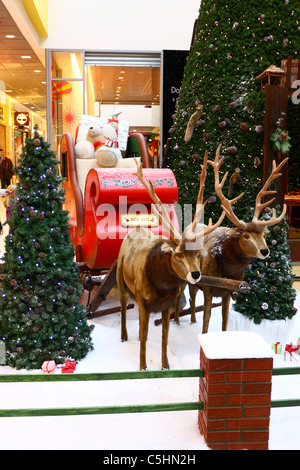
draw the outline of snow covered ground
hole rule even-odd
[[[0,449],[5,450],[75,449],[80,450],[183,450],[209,450],[197,427],[197,411],[169,412],[57,417],[0,418]],[[160,379],[92,382],[32,383],[0,383],[1,409],[17,408],[88,407],[95,406],[183,402],[198,401],[198,378],[180,378],[176,379]],[[138,316],[136,308],[128,311],[127,325],[129,340],[123,344],[120,340],[120,314],[117,313],[91,320],[95,326],[93,337],[95,349],[77,365],[76,372],[136,371],[139,365]],[[189,316],[182,317],[180,327],[171,320],[168,352],[171,369],[191,369],[199,367],[199,343],[197,338],[202,328],[202,313],[197,313],[197,324],[190,324]],[[299,428],[300,416],[300,407],[272,408],[269,449],[300,450]],[[295,344],[300,335],[300,293],[295,304],[299,311],[294,318],[285,322],[271,322],[257,326],[249,325],[244,317],[232,310],[230,314],[229,330],[247,330],[259,332],[269,344],[279,341]],[[161,326],[155,326],[154,320],[160,316],[152,314],[150,320],[147,348],[148,370],[160,370],[161,342]],[[272,399],[289,398],[300,398],[300,375],[273,377]],[[221,308],[214,308],[209,331],[221,331]],[[298,362],[285,362],[283,355],[274,357],[274,367],[300,366],[300,356],[296,355]],[[15,373],[29,373],[25,371],[16,371],[6,366],[1,366],[0,374]],[[118,294],[115,289],[109,297],[110,306],[118,304]],[[197,297],[197,304],[202,306],[202,295],[200,291]]]

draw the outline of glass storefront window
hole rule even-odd
[[[51,64],[52,78],[60,78],[79,79],[83,80],[83,53],[80,51],[53,51],[51,57]]]
[[[71,133],[75,141],[77,128],[82,114],[108,119],[117,116],[129,126],[129,132],[135,131],[143,133],[148,144],[149,151],[151,156],[158,156],[160,152],[160,116],[161,58],[160,53],[110,53],[86,51],[48,51],[49,68],[51,67],[51,100],[52,126],[48,127],[52,134],[52,147],[59,157],[60,141],[65,132]]]
[[[51,58],[51,95],[52,129],[52,144],[54,152],[59,156],[59,147],[61,139],[64,133],[69,132],[75,137],[76,130],[80,120],[80,117],[83,112],[83,95],[84,91],[83,68],[83,52],[57,51],[52,53]]]

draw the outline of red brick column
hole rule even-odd
[[[204,377],[200,379],[199,401],[203,401],[203,410],[199,411],[198,421],[200,433],[204,435],[208,447],[215,450],[236,450],[240,449],[257,450],[268,450],[271,395],[271,382],[273,363],[271,346],[267,345],[261,337],[255,333],[241,332],[223,332],[221,333],[213,333],[199,336],[201,348],[200,355],[200,368],[204,369]]]

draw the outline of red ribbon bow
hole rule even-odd
[[[297,361],[295,357],[293,356],[292,352],[295,352],[297,348],[296,346],[291,343],[285,346],[285,354],[287,351],[290,355],[291,357],[291,361],[293,357],[296,361]]]

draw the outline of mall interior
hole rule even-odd
[[[193,31],[199,8],[199,0],[189,0],[184,6],[180,0],[153,1],[150,11],[148,3],[130,0],[124,4],[118,1],[115,9],[106,4],[85,0],[83,9],[81,0],[64,1],[56,0],[0,0],[0,152],[3,159],[7,158],[16,166],[26,137],[32,137],[35,125],[51,145],[52,150],[59,156],[62,136],[68,132],[76,139],[80,123],[85,116],[107,119],[117,118],[128,125],[127,133],[138,132],[144,136],[149,154],[151,167],[161,167],[172,116],[179,93],[187,55],[191,45]],[[296,244],[300,238],[298,200],[295,206],[289,208],[293,223],[292,236]],[[297,271],[300,260],[298,247],[292,254],[292,260]],[[13,175],[12,184],[17,179]]]

